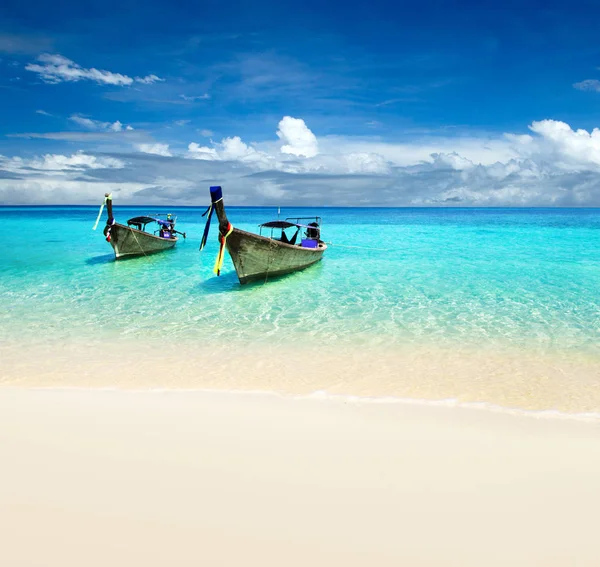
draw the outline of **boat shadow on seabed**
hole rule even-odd
[[[278,285],[285,283],[286,287],[291,284],[305,286],[310,285],[319,278],[323,268],[323,264],[319,263],[309,267],[303,271],[280,275],[267,277],[266,280],[257,280],[249,282],[243,286],[239,285],[239,281],[234,269],[223,273],[219,276],[214,275],[202,281],[193,287],[203,294],[228,294],[233,292],[240,293],[248,293],[258,289],[271,289],[272,292]],[[271,285],[266,288],[263,286],[267,282]]]
[[[105,254],[97,256],[84,259],[87,265],[92,265],[105,264],[110,262],[114,262],[114,254]]]
[[[87,265],[92,265],[111,264],[117,266],[118,264],[125,265],[123,264],[135,265],[136,263],[150,265],[156,262],[160,262],[162,258],[170,254],[176,253],[176,250],[172,249],[163,251],[159,254],[150,254],[146,256],[127,256],[120,258],[118,262],[115,262],[114,254],[105,254],[84,259]]]

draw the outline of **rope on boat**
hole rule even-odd
[[[140,249],[144,255],[144,256],[148,256],[147,255],[139,241],[135,232],[135,229],[132,229],[131,232],[133,235]]]
[[[361,249],[375,251],[391,251],[394,249],[390,248],[378,248],[359,246],[343,245],[331,242],[325,242],[325,244],[337,247],[346,248]]]

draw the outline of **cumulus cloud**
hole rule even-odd
[[[212,143],[212,147],[201,146],[193,141],[188,147],[188,157],[196,159],[230,161],[236,161],[248,164],[258,169],[267,169],[271,168],[282,169],[290,168],[295,171],[299,168],[295,163],[286,165],[280,157],[258,148],[253,144],[247,144],[238,136],[223,138],[220,143]],[[286,116],[279,122],[278,137],[286,144],[281,147],[281,153],[297,157],[312,158],[318,154],[318,143],[316,137],[303,120]],[[306,169],[320,166],[313,164],[299,167]],[[365,166],[365,157],[356,159]],[[213,134],[209,131],[204,131],[204,135]]]
[[[99,131],[122,132],[120,131],[126,130],[130,131],[134,129],[130,125],[125,126],[118,120],[112,123],[108,122],[104,122],[92,119],[79,115],[72,115],[69,119],[74,122],[83,127],[90,130]]]
[[[188,145],[188,157],[195,159],[211,161],[220,159],[216,149],[203,146],[201,146],[197,143],[193,142]]]
[[[463,170],[475,167],[475,163],[468,159],[461,156],[455,152],[449,153],[435,153],[431,154],[432,162],[432,167],[441,169],[450,168],[456,170]]]
[[[140,152],[150,154],[168,157],[173,156],[169,149],[169,144],[156,143],[154,144],[141,144],[137,145],[137,148]]]
[[[550,152],[558,167],[570,170],[577,170],[600,166],[600,129],[595,128],[590,132],[583,129],[574,130],[564,122],[552,120],[535,121],[530,125],[530,129],[541,136],[545,146],[540,146],[539,151],[544,150]]]
[[[26,70],[37,73],[45,82],[53,84],[64,82],[75,82],[83,80],[89,80],[100,84],[120,86],[128,86],[136,82],[148,84],[163,80],[155,75],[149,75],[145,77],[136,77],[135,79],[125,75],[104,70],[99,70],[95,68],[84,68],[73,61],[61,55],[45,53],[41,55],[37,58],[38,63],[30,63],[25,68]]]
[[[240,162],[248,164],[261,169],[268,168],[274,166],[276,162],[274,158],[267,153],[256,149],[256,148],[243,142],[239,136],[235,136],[230,138],[225,138],[219,143],[213,143],[213,147],[201,146],[197,143],[193,142],[188,145],[188,157],[195,159],[208,160]]]
[[[304,120],[295,118],[286,115],[279,123],[277,134],[284,144],[281,148],[281,153],[305,157],[313,157],[317,155],[319,151],[317,139],[311,130],[306,125]]]
[[[430,136],[397,143],[374,138],[328,137],[313,140],[306,132],[314,136],[303,121],[279,123],[280,141],[249,142],[236,135],[205,144],[190,142],[185,153],[178,155],[165,144],[140,139],[137,153],[96,154],[79,152],[68,156],[52,154],[28,160],[17,157],[0,159],[0,198],[5,202],[35,202],[34,193],[38,185],[42,201],[49,195],[41,189],[57,177],[64,181],[61,191],[71,190],[85,202],[81,187],[85,187],[90,200],[120,182],[122,202],[202,204],[207,198],[199,188],[221,183],[226,189],[229,204],[426,206],[581,206],[600,205],[600,130],[577,130],[565,123],[552,120],[542,120],[531,123],[528,133],[520,132],[494,136],[448,137]],[[281,143],[302,151],[287,154],[281,151]],[[64,200],[73,204],[75,197]],[[76,185],[76,178],[85,185]]]

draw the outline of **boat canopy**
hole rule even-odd
[[[286,221],[276,220],[278,221],[270,221],[259,225],[260,227],[269,228],[283,229],[293,227],[300,227],[300,225]]]
[[[148,216],[137,216],[139,217],[134,217],[128,220],[127,223],[128,225],[137,224],[142,224],[144,225],[152,222],[156,222],[156,219]]]
[[[301,228],[314,228],[315,226],[319,226],[317,220],[317,225],[313,224],[303,224],[291,222],[287,220],[284,221],[278,220],[274,221],[270,221],[259,225],[260,228],[267,228],[284,229],[292,227]],[[309,217],[314,218],[320,220],[318,217]]]
[[[144,225],[155,222],[164,227],[168,227],[174,224],[174,219],[168,220],[163,220],[158,218],[146,216],[139,216],[131,218],[127,222],[128,226],[135,225],[139,226]]]

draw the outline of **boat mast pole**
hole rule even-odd
[[[105,195],[108,219],[108,224],[112,224],[111,221],[113,220],[112,201],[112,194],[110,193],[106,193]]]
[[[210,190],[212,205],[217,215],[219,223],[219,230],[222,235],[228,234],[229,227],[229,223],[224,207],[222,194],[222,190],[221,186],[211,186]]]

